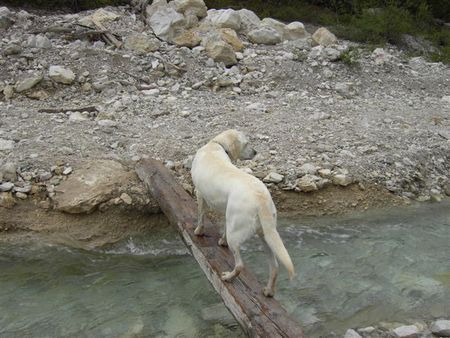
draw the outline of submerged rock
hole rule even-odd
[[[430,329],[433,334],[439,337],[450,337],[450,320],[438,320],[434,322],[431,325]]]

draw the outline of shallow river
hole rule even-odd
[[[229,319],[219,299],[195,262],[171,228],[159,230],[150,237],[133,237],[101,251],[86,251],[48,244],[42,241],[11,243],[0,242],[0,337],[237,337],[243,335],[235,322]],[[440,317],[450,318],[450,201],[438,204],[427,204],[401,209],[373,212],[338,218],[282,218],[279,222],[279,229],[298,271],[294,282],[287,281],[286,273],[282,268],[276,297],[301,324],[309,336],[315,337],[332,332],[342,334],[347,328],[374,325],[382,321],[407,323],[422,319],[429,320]],[[263,282],[267,279],[268,267],[260,243],[255,239],[244,248],[244,260]]]

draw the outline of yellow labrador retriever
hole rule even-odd
[[[235,130],[227,130],[218,135],[197,151],[192,164],[191,172],[196,191],[198,206],[198,224],[195,230],[195,235],[202,235],[204,230],[203,221],[206,206],[225,214],[226,218],[225,230],[222,237],[219,241],[219,245],[228,245],[234,255],[235,267],[231,272],[222,272],[222,280],[229,281],[239,275],[243,268],[243,263],[240,253],[241,244],[256,233],[260,236],[269,255],[269,262],[270,274],[268,283],[263,291],[264,295],[270,297],[274,295],[276,279],[278,272],[278,259],[286,268],[291,279],[294,275],[294,268],[289,255],[276,229],[277,220],[276,209],[269,192],[265,185],[258,179],[244,172],[233,165],[232,161],[239,159],[252,159],[256,153],[249,145],[247,139],[244,134]]]

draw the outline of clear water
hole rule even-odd
[[[85,251],[47,244],[42,241],[14,243],[0,242],[0,337],[240,337],[242,333],[235,323],[226,318],[218,304],[220,300],[173,230],[169,228],[159,230],[149,237],[129,239],[100,251]],[[388,211],[367,213],[343,218],[284,218],[279,221],[279,229],[297,269],[297,278],[290,283],[282,269],[276,297],[300,323],[309,336],[316,337],[332,332],[342,334],[347,328],[374,325],[382,321],[406,323],[420,319],[429,320],[440,317],[450,318],[450,202],[430,204]],[[244,248],[244,260],[263,282],[267,279],[268,268],[260,243],[255,239]]]

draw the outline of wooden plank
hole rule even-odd
[[[194,230],[197,219],[197,206],[192,198],[175,179],[168,169],[159,161],[150,159],[140,161],[136,168],[136,172],[152,194],[171,223],[177,227],[185,243],[211,283],[237,321],[249,337],[305,337],[297,322],[290,318],[286,311],[275,299],[265,297],[262,293],[262,287],[253,274],[245,268],[238,277],[231,282],[223,282],[220,278],[222,272],[231,270],[234,266],[234,258],[229,250],[217,244],[220,235],[217,227],[205,218],[205,236],[194,236]]]
[[[106,42],[112,44],[117,48],[120,49],[123,43],[116,38],[113,34],[106,30],[106,29],[101,22],[97,20],[92,17],[91,20],[96,27],[100,30],[104,31],[106,32],[102,34],[105,38]]]

